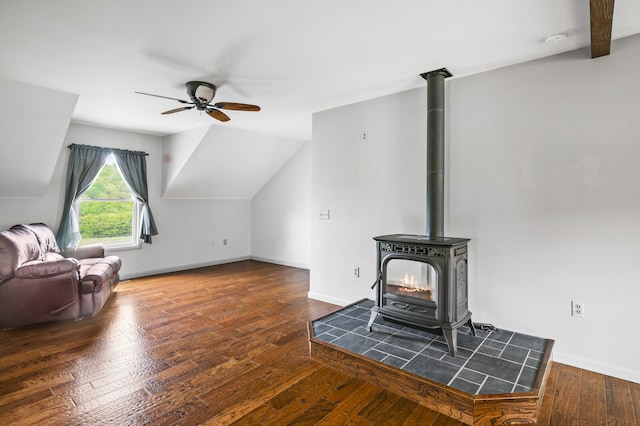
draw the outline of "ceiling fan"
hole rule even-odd
[[[147,93],[139,92],[134,93],[174,100],[184,104],[188,105],[163,112],[160,114],[172,114],[178,112],[195,108],[200,111],[204,111],[210,116],[220,121],[225,122],[231,118],[219,109],[246,111],[260,111],[260,106],[241,103],[223,102],[211,103],[218,87],[210,83],[199,81],[190,81],[186,83],[186,89],[191,102],[175,98]]]

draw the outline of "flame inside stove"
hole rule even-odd
[[[411,275],[410,279],[408,274],[405,274],[405,276],[403,280],[403,285],[406,287],[410,287],[417,288],[417,284],[415,279],[415,275]]]
[[[387,284],[388,288],[392,293],[410,295],[414,297],[418,297],[430,300],[434,300],[433,293],[433,289],[430,284],[422,282],[413,275],[406,273],[403,278],[388,281]]]

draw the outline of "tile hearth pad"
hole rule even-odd
[[[427,331],[385,321],[378,317],[373,325],[372,333],[366,330],[374,301],[365,299],[312,322],[313,337],[344,349],[474,395],[528,392],[532,390],[548,340],[543,338],[521,334],[506,330],[486,331],[477,330],[474,337],[467,326],[458,328],[458,357],[450,357],[445,339],[435,331]]]

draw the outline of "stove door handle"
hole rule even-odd
[[[373,284],[371,287],[371,289],[373,289],[378,285],[379,285],[382,280],[382,273],[380,272],[377,279]]]

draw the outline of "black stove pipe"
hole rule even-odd
[[[442,68],[420,74],[427,82],[427,172],[426,181],[427,185],[426,200],[426,236],[430,238],[444,237],[444,176],[445,154],[445,86],[444,79],[453,76],[446,68]]]

